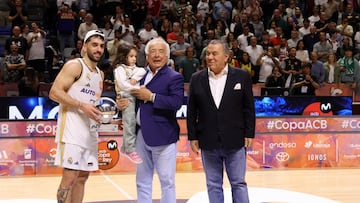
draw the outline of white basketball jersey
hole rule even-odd
[[[85,148],[90,148],[97,147],[98,139],[98,134],[96,130],[90,130],[92,126],[95,122],[86,115],[80,109],[60,104],[58,116],[56,139],[56,142],[61,142],[74,144],[79,145]],[[96,67],[97,72],[92,72],[88,66],[83,62],[83,59],[78,59],[82,65],[82,72],[80,78],[74,82],[67,92],[71,97],[83,103],[93,103],[101,97],[103,86],[103,81],[100,70]]]

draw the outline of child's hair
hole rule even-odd
[[[133,50],[138,51],[138,50],[135,45],[133,45],[127,42],[124,42],[120,44],[117,50],[117,56],[113,62],[113,66],[115,67],[121,64],[129,65],[127,63],[127,57],[131,50]]]

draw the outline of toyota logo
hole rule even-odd
[[[290,156],[287,152],[280,152],[276,154],[276,160],[281,161],[279,162],[283,162],[289,160]]]

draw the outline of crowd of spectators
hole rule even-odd
[[[156,1],[134,0],[130,1],[118,0],[42,0],[44,19],[40,22],[30,22],[25,0],[9,0],[0,2],[0,25],[9,24],[13,32],[6,41],[5,48],[4,66],[0,78],[6,82],[18,82],[23,85],[30,82],[23,82],[29,71],[38,78],[33,81],[51,83],[63,63],[67,60],[81,56],[82,41],[87,31],[95,29],[102,30],[106,37],[106,51],[104,59],[99,64],[109,74],[106,81],[111,85],[112,81],[112,69],[117,65],[112,63],[116,55],[119,44],[126,42],[135,44],[139,50],[137,65],[141,67],[147,66],[144,50],[145,44],[154,37],[164,37],[171,47],[171,59],[168,64],[184,75],[185,82],[189,82],[191,74],[206,67],[205,60],[207,44],[213,39],[220,39],[230,47],[229,64],[248,71],[255,83],[262,83],[266,86],[297,88],[295,92],[304,95],[314,95],[313,89],[319,88],[324,83],[334,84],[339,83],[347,83],[355,88],[360,80],[359,60],[360,56],[360,1],[356,0],[195,0],[168,0]],[[68,57],[64,57],[69,49],[73,50]],[[33,84],[28,88],[34,90]]]

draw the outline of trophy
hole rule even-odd
[[[117,105],[116,107],[116,103],[113,99],[106,97],[100,97],[95,103],[96,108],[100,111],[101,111],[101,122],[102,124],[100,125],[99,132],[116,132],[118,129],[118,124],[112,124],[111,121],[113,121],[114,117],[118,112]]]

